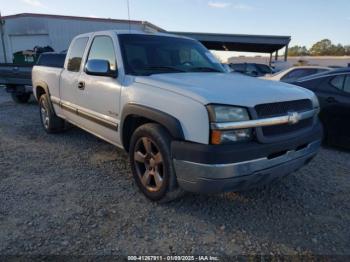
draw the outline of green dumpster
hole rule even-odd
[[[31,51],[20,51],[13,54],[13,63],[16,64],[34,64],[36,61],[38,57],[37,54]]]

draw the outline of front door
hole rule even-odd
[[[96,76],[87,74],[83,69],[77,83],[83,87],[78,91],[77,102],[78,107],[81,112],[81,117],[85,119],[84,124],[86,128],[101,136],[110,142],[120,145],[120,139],[118,133],[118,128],[120,116],[120,98],[121,86],[119,83],[117,78],[108,76]],[[112,38],[106,35],[96,35],[92,41],[89,52],[87,56],[86,63],[90,60],[105,60],[109,62],[110,70],[115,71],[117,68],[117,63],[115,49],[115,45]]]
[[[321,91],[318,95],[321,107],[322,108],[321,117],[324,123],[326,130],[327,137],[330,142],[337,145],[346,147],[350,147],[350,75],[343,74],[334,77],[330,79],[326,78],[327,81],[321,86]]]

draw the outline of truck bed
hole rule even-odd
[[[63,68],[51,67],[47,66],[43,66],[35,65],[33,69],[33,79],[39,79],[44,80],[44,81],[50,88],[50,94],[55,97],[60,97],[59,93],[60,79],[61,72],[63,71]]]

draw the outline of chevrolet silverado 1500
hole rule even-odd
[[[64,131],[66,121],[128,151],[133,175],[140,190],[151,200],[162,201],[173,199],[184,191],[208,193],[245,190],[271,181],[297,170],[309,162],[317,154],[323,132],[318,119],[319,103],[313,92],[302,88],[282,83],[256,79],[242,75],[226,73],[214,56],[201,44],[195,40],[170,34],[129,31],[105,31],[80,35],[74,38],[69,48],[63,69],[35,65],[32,76],[33,92],[39,102],[41,119],[44,129],[49,133]]]

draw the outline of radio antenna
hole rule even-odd
[[[129,0],[125,0],[127,1],[127,6],[128,18],[129,32],[131,32],[131,27],[130,12],[130,7]]]

